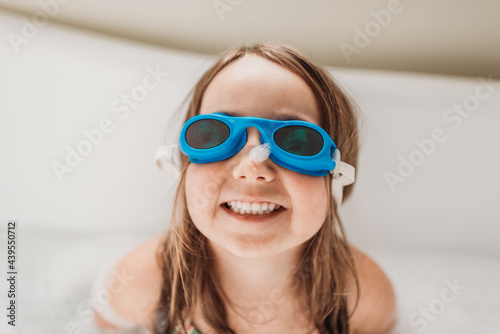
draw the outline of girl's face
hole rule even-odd
[[[187,169],[185,187],[188,210],[193,221],[202,234],[206,236],[212,246],[229,251],[235,255],[243,257],[255,257],[275,254],[301,246],[317,232],[325,220],[328,202],[325,178],[301,174],[287,169],[276,164],[270,159],[255,164],[249,157],[249,151],[254,147],[260,145],[258,130],[250,126],[247,130],[248,139],[245,147],[234,156],[226,160],[204,164],[190,164]],[[222,112],[235,116],[252,116],[279,120],[296,119],[308,121],[320,125],[320,113],[313,92],[303,79],[294,73],[261,57],[253,55],[246,55],[226,67],[216,75],[204,94],[199,114]],[[264,214],[244,214],[233,212],[227,203],[240,202],[243,207],[262,209],[268,204]],[[282,208],[269,214],[270,203]]]

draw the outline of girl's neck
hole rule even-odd
[[[237,256],[223,248],[216,245],[211,245],[211,254],[214,259],[213,268],[221,286],[230,301],[225,301],[229,319],[233,318],[235,323],[239,323],[240,327],[246,322],[256,326],[285,319],[292,322],[291,318],[299,315],[304,318],[305,298],[301,282],[294,278],[294,274],[303,257],[304,245],[299,246],[277,254],[260,258],[244,258]]]

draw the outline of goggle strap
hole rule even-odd
[[[334,153],[333,158],[336,163],[334,170],[330,172],[332,174],[331,187],[332,191],[332,195],[336,203],[336,207],[338,208],[341,206],[343,197],[343,188],[355,182],[355,168],[352,166],[342,161],[340,157],[340,152],[337,148]]]
[[[172,145],[167,145],[159,147],[156,151],[155,156],[155,163],[160,170],[168,171],[172,171],[178,175],[180,172],[181,166],[179,146],[175,144],[170,144]]]
[[[333,174],[333,178],[337,180],[342,186],[346,186],[351,184],[354,183],[355,179],[355,168],[352,166],[344,162],[340,161],[337,166],[331,173]]]

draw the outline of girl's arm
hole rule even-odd
[[[359,292],[360,296],[358,305],[351,319],[351,333],[356,334],[388,334],[394,326],[396,322],[396,305],[394,289],[391,283],[381,268],[371,259],[366,254],[351,246],[351,249],[354,257],[356,269],[358,273],[360,290]],[[348,305],[349,311],[351,314],[355,301],[355,295],[350,295],[348,299]]]
[[[108,309],[99,313],[99,309],[95,310],[95,320],[97,324],[103,328],[115,329],[120,327],[111,321],[107,320],[106,314],[112,313],[117,317],[124,321],[137,326],[150,324],[149,323],[156,308],[161,289],[162,278],[162,274],[157,262],[157,257],[161,256],[158,250],[158,246],[161,241],[161,236],[155,236],[133,250],[126,256],[122,259],[114,270],[113,276],[107,288],[109,292],[110,300],[109,305],[99,305]]]

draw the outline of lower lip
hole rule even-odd
[[[228,208],[223,204],[221,206],[222,210],[232,217],[245,222],[253,222],[257,223],[260,222],[264,222],[276,217],[285,211],[286,209],[282,208],[276,211],[274,211],[268,214],[261,214],[263,215],[255,214],[257,215],[249,214],[240,214],[233,211]]]

